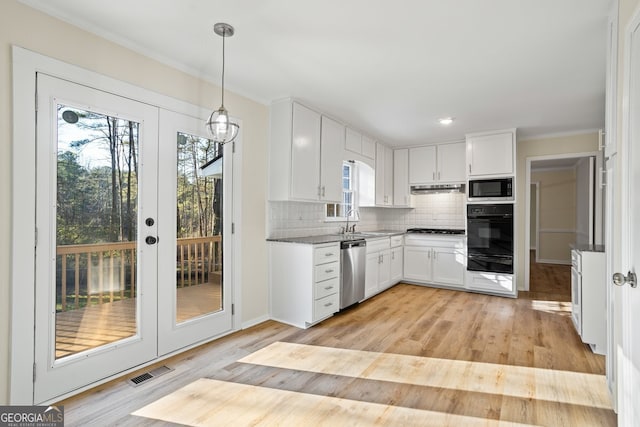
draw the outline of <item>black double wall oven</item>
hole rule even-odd
[[[509,274],[513,274],[513,256],[514,250],[513,237],[514,233],[513,220],[513,204],[468,204],[467,209],[467,244],[468,248],[467,267],[468,271],[488,272]]]

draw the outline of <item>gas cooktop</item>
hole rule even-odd
[[[445,234],[449,235],[462,234],[466,233],[464,229],[444,229],[422,228],[411,228],[407,229],[407,233],[428,234]]]

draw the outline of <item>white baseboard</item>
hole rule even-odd
[[[246,329],[271,319],[269,315],[265,315],[243,322],[242,321],[241,329]]]

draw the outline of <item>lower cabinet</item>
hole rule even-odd
[[[403,249],[402,245],[397,247],[391,248],[390,253],[390,286],[394,285],[400,282],[403,278]]]
[[[301,328],[306,328],[327,318],[339,311],[340,299],[340,243],[321,245],[302,244],[283,242],[269,242],[269,267],[270,307],[271,317],[275,320]]]
[[[516,297],[515,284],[513,280],[513,275],[509,274],[482,272],[467,271],[466,277],[467,287],[469,290],[493,294]]]
[[[387,288],[390,282],[390,259],[389,238],[367,241],[367,252],[365,274],[365,298],[368,298]]]
[[[606,354],[606,283],[605,270],[606,261],[604,252],[585,251],[573,249],[571,253],[572,257],[572,278],[571,282],[572,294],[572,317],[574,325],[583,342],[590,345],[593,352],[599,354]]]
[[[442,285],[457,288],[464,288],[465,278],[465,259],[464,238],[458,237],[432,237],[413,236],[405,238],[404,257],[404,279],[421,283]]]

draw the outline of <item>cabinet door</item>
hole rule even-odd
[[[400,282],[402,280],[403,272],[403,248],[401,247],[391,248],[390,257],[390,286]]]
[[[291,198],[302,200],[318,200],[320,191],[320,141],[321,115],[299,104],[293,103],[292,141],[291,162]]]
[[[342,159],[343,147],[345,143],[345,127],[341,124],[333,120],[323,116],[322,119],[320,167],[321,191],[321,200],[329,202],[340,203],[342,200]]]
[[[391,286],[391,253],[389,249],[380,252],[380,262],[378,272],[378,290],[380,291],[385,289]]]
[[[409,149],[399,149],[394,151],[393,156],[394,160],[393,171],[393,186],[394,184],[393,193],[393,204],[396,206],[409,206],[409,188],[408,169]]]
[[[384,187],[385,191],[384,200],[384,204],[388,206],[393,204],[393,151],[390,147],[385,147],[385,157],[384,180]]]
[[[379,258],[380,253],[378,252],[368,253],[366,258],[365,277],[365,298],[368,298],[378,292],[379,284],[378,272],[380,259]]]
[[[409,148],[409,182],[411,185],[418,184],[425,184],[434,183],[436,180],[436,146],[426,146],[426,147]]]
[[[375,172],[375,204],[382,207],[385,203],[385,179],[384,181],[385,173],[385,146],[377,142],[376,147]]]
[[[347,127],[346,129],[345,142],[345,149],[356,153],[361,154],[362,152],[362,137],[360,133],[354,130]]]
[[[458,250],[451,248],[433,248],[433,281],[437,283],[447,284],[445,285],[464,286],[464,281],[465,268],[464,261],[464,255],[463,251]]]
[[[365,135],[362,135],[362,154],[363,156],[371,159],[375,159],[376,151],[376,144],[374,140],[370,138]]]
[[[405,246],[404,251],[404,278],[408,280],[413,280],[423,282],[428,282],[432,279],[431,248],[415,246]]]
[[[512,132],[498,134],[470,137],[467,139],[467,159],[469,166],[469,176],[494,175],[509,175],[514,173],[513,162],[513,142],[514,136]]]
[[[464,142],[459,143],[438,145],[437,150],[437,178],[439,182],[447,183],[448,182],[464,182],[466,178],[465,164],[466,154],[465,150],[466,146]]]

